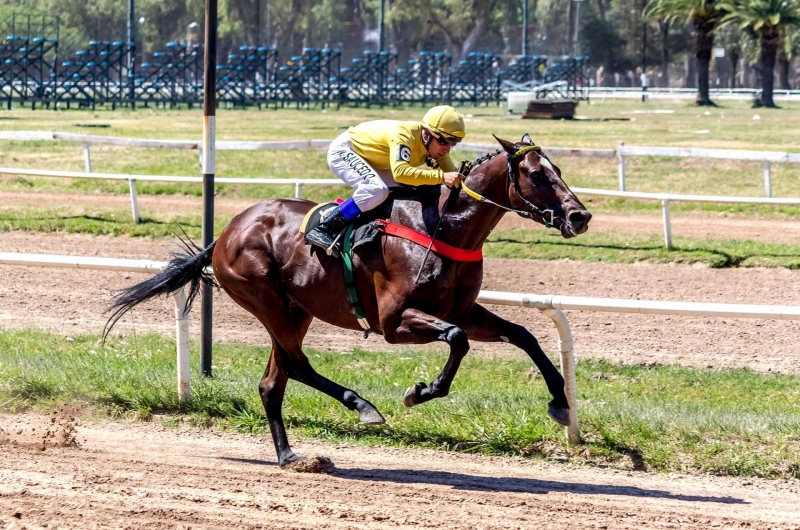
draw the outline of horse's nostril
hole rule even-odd
[[[592,216],[588,211],[582,210],[576,210],[569,213],[567,218],[570,223],[575,226],[581,226],[587,224],[590,220]]]

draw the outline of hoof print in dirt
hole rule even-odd
[[[291,462],[282,466],[283,470],[299,473],[320,473],[329,474],[334,472],[336,468],[332,461],[328,457],[320,456],[316,456],[307,459]]]

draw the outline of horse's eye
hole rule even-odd
[[[546,179],[546,175],[544,169],[540,167],[540,169],[533,171],[529,171],[529,177],[534,185],[538,185],[543,183]]]

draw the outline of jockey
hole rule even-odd
[[[335,175],[354,189],[352,197],[343,202],[316,227],[306,235],[306,241],[327,249],[332,246],[336,238],[353,218],[361,213],[375,208],[387,198],[390,187],[401,185],[439,185],[443,183],[449,187],[460,188],[462,179],[449,155],[451,149],[465,137],[465,125],[462,117],[452,106],[443,105],[434,107],[427,112],[421,122],[411,121],[380,120],[365,122],[353,127],[335,139],[330,145],[327,158],[329,166]],[[424,163],[430,168],[420,168]]]

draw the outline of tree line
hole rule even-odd
[[[776,68],[781,89],[792,85],[792,62],[800,50],[800,0],[324,0],[219,0],[220,53],[229,53],[241,46],[269,45],[278,48],[284,61],[307,47],[341,48],[344,65],[367,49],[376,50],[382,1],[384,5],[385,48],[397,52],[400,65],[418,51],[447,51],[456,62],[474,51],[502,54],[506,60],[521,53],[523,40],[523,1],[528,3],[528,54],[589,56],[593,69],[592,81],[604,85],[619,83],[620,76],[634,83],[641,71],[651,74],[651,83],[658,86],[682,85],[698,87],[698,104],[712,104],[709,93],[712,60],[716,49],[724,49],[725,61],[733,71],[725,83],[734,87],[740,77],[739,64],[754,65],[763,88],[760,103],[773,107],[772,93]],[[89,40],[122,40],[126,34],[128,0],[0,0],[0,22],[13,12],[42,14],[59,19],[61,39],[66,49],[82,47]],[[138,55],[143,60],[170,41],[202,43],[204,0],[134,0]],[[677,71],[682,79],[673,79]]]

